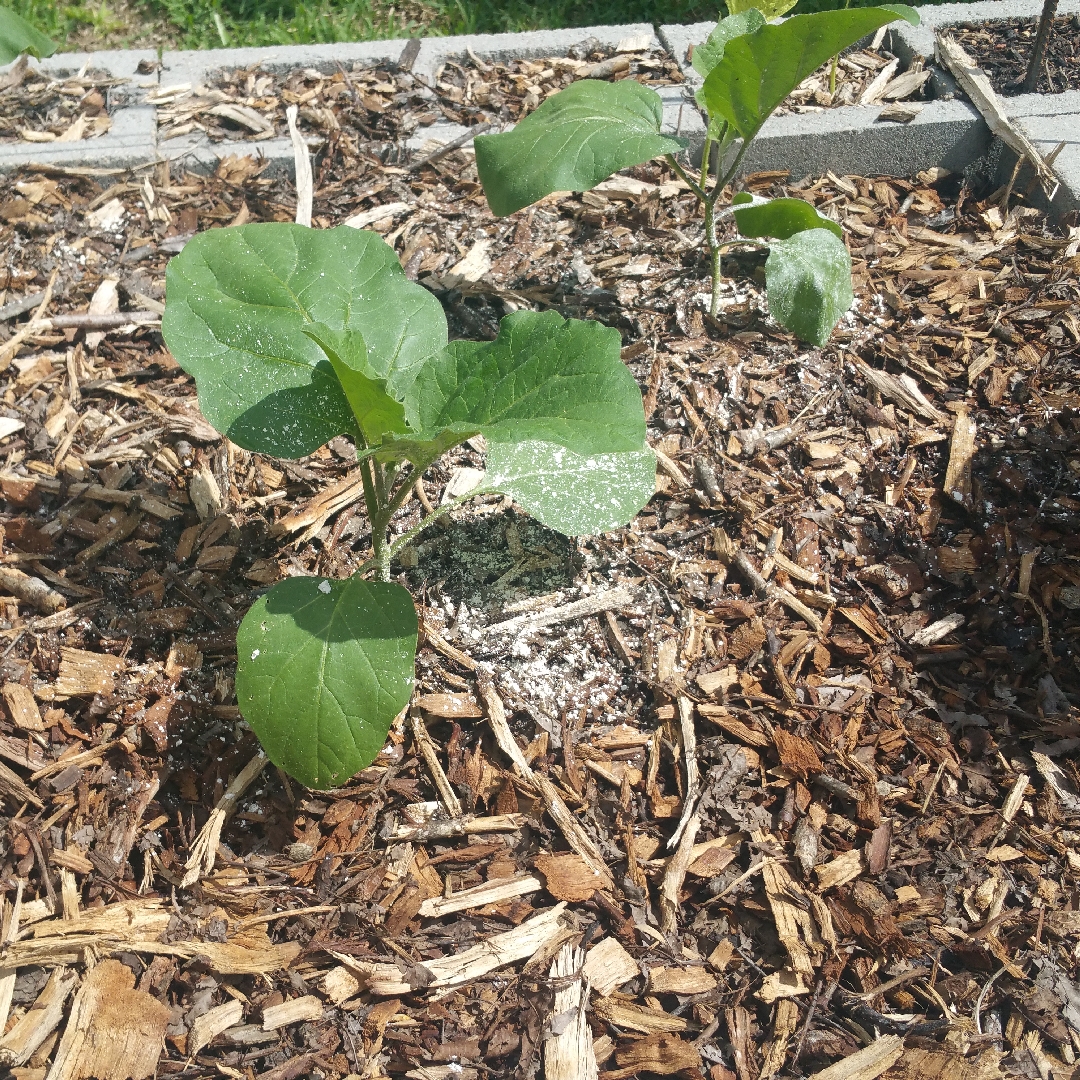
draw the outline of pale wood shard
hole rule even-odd
[[[423,806],[429,809],[423,816],[429,819],[418,824],[395,821],[383,835],[389,842],[424,841],[437,840],[466,835],[476,835],[499,832],[513,832],[522,828],[526,822],[525,814],[516,813],[486,817],[474,817],[469,815],[450,820],[438,817],[442,807],[437,801],[426,804],[412,804],[408,809],[411,817],[416,806]]]
[[[593,1005],[593,1012],[600,1019],[619,1027],[649,1035],[665,1032],[677,1032],[687,1030],[689,1025],[686,1019],[632,1003],[633,999],[619,995],[612,995],[605,998],[598,998]]]
[[[442,803],[451,818],[460,818],[464,812],[461,804],[450,784],[438,756],[437,750],[419,713],[413,709],[410,713],[410,722],[416,743],[426,764]]]
[[[72,697],[107,695],[113,692],[117,676],[127,665],[122,658],[106,653],[99,653],[66,647],[61,647],[59,675],[52,687],[53,700],[63,700]]]
[[[556,989],[548,1022],[548,1034],[544,1047],[545,1080],[597,1080],[598,1070],[591,1029],[586,1020],[587,986],[582,972],[583,957],[580,949],[568,943],[563,946],[551,967],[550,975]]]
[[[14,771],[0,761],[0,796],[32,805],[40,809],[44,805],[38,797]]]
[[[307,144],[297,127],[298,105],[292,104],[286,108],[286,118],[294,155],[294,172],[297,195],[297,204],[295,218],[297,224],[310,227],[312,218],[314,187],[310,154]],[[262,121],[261,115],[255,114]]]
[[[830,888],[844,884],[858,877],[866,867],[866,861],[862,849],[854,848],[815,868],[819,889],[824,891]]]
[[[689,867],[693,859],[694,844],[700,825],[700,814],[696,811],[687,822],[675,854],[668,860],[660,890],[660,928],[663,933],[673,933],[677,928],[677,918],[681,905],[680,893]]]
[[[649,970],[648,988],[651,993],[671,993],[685,995],[690,995],[711,992],[718,984],[717,978],[703,967],[678,967],[658,966]]]
[[[91,969],[77,995],[46,1080],[81,1080],[92,1077],[96,1080],[141,1080],[154,1074],[163,1047],[165,1030],[171,1019],[171,1010],[148,993],[134,989],[135,977],[132,971],[117,960],[104,959]]]
[[[52,614],[67,608],[67,599],[39,578],[27,574],[13,567],[0,567],[0,589],[35,607],[46,614]]]
[[[875,368],[856,358],[855,363],[858,370],[865,380],[885,397],[911,412],[935,423],[943,422],[946,417],[927,400],[911,376],[894,376],[887,372]]]
[[[62,909],[62,918],[66,921],[73,921],[79,918],[80,895],[74,872],[69,868],[64,867],[60,869],[61,885]]]
[[[798,1028],[799,1012],[797,1004],[790,998],[783,998],[776,1003],[776,1008],[773,1037],[765,1051],[758,1080],[768,1080],[783,1068],[789,1042]]]
[[[904,1051],[902,1038],[897,1035],[886,1035],[877,1039],[872,1043],[811,1076],[809,1080],[876,1080],[900,1058]]]
[[[640,974],[640,967],[616,938],[608,936],[590,949],[585,958],[583,972],[592,988],[602,997],[607,997],[619,987]]]
[[[268,763],[267,755],[260,749],[230,783],[205,824],[200,830],[191,848],[185,867],[185,872],[180,882],[181,889],[189,887],[213,869],[222,828],[230,815],[234,812],[239,801],[243,794]]]
[[[993,133],[1024,159],[1031,164],[1049,201],[1053,201],[1061,183],[1032,142],[1007,115],[1003,102],[994,90],[986,74],[957,42],[946,34],[938,33],[936,39],[938,55],[968,96]]]
[[[543,886],[539,879],[531,876],[526,876],[521,878],[495,879],[447,897],[429,898],[420,905],[419,914],[424,917],[435,917],[496,903],[511,899],[540,890]]]
[[[360,989],[360,983],[350,971],[343,964],[333,968],[323,977],[322,986],[323,992],[333,1005],[337,1005],[356,995]]]
[[[9,682],[3,686],[3,696],[13,723],[22,731],[41,732],[45,730],[37,703],[31,690],[21,684]]]
[[[81,913],[79,919],[74,922],[60,918],[49,919],[35,924],[33,934],[34,939],[41,939],[68,934],[99,934],[114,941],[132,940],[155,937],[167,931],[172,915],[168,906],[162,899],[151,899],[125,901],[99,908],[92,908]]]
[[[63,967],[59,967],[54,970],[32,1006],[0,1041],[0,1063],[10,1067],[24,1065],[60,1023],[67,998],[78,983],[78,974]]]
[[[764,1002],[770,1005],[778,1001],[804,995],[810,992],[800,973],[789,969],[771,973],[766,976],[755,996]]]
[[[617,608],[627,607],[633,603],[634,595],[629,588],[619,587],[581,599],[565,605],[536,613],[523,614],[490,626],[486,629],[485,634],[512,633],[523,633],[566,622],[579,620]]]
[[[683,806],[679,824],[668,843],[668,849],[675,849],[695,810],[700,788],[700,781],[694,717],[694,703],[688,698],[681,694],[677,699],[681,748],[681,754],[686,775],[686,780],[683,798]]]
[[[64,484],[61,480],[38,475],[24,476],[9,473],[0,475],[0,481],[29,483],[51,494],[65,493],[66,497],[79,496],[90,500],[120,505],[130,508],[137,507],[162,520],[171,520],[182,515],[184,511],[172,506],[148,492],[113,489],[99,484],[79,483]]]
[[[264,1031],[270,1031],[295,1023],[322,1019],[324,1009],[322,1001],[313,995],[305,995],[267,1008],[263,1009],[262,1027]]]
[[[762,867],[763,879],[779,938],[787,950],[797,973],[812,979],[814,975],[815,960],[823,959],[824,947],[811,914],[809,902],[805,892],[778,861],[768,857]]]
[[[231,1000],[223,1004],[213,1008],[193,1021],[188,1034],[187,1053],[189,1057],[193,1057],[219,1035],[243,1021],[243,1004],[238,1000]]]
[[[586,861],[598,878],[598,887],[610,889],[614,883],[601,852],[571,812],[552,782],[545,777],[534,773],[513,736],[506,719],[505,708],[490,679],[478,678],[478,685],[487,710],[489,721],[499,747],[513,763],[515,771],[539,793],[549,814],[556,823],[572,849]]]
[[[976,422],[964,407],[956,413],[950,447],[950,454],[944,484],[945,495],[968,507],[971,503],[972,475],[972,461],[974,453],[977,428]]]
[[[975,1056],[967,1056],[955,1049],[932,1050],[912,1047],[904,1050],[903,1054],[885,1073],[886,1080],[998,1080],[1005,1074],[999,1063],[1004,1055],[1001,1051],[990,1048]]]
[[[355,469],[339,482],[328,487],[298,510],[292,512],[273,524],[270,530],[271,536],[280,536],[304,530],[297,542],[302,543],[313,538],[330,517],[363,498],[362,469]]]
[[[404,995],[420,987],[437,988],[461,985],[498,968],[530,957],[553,936],[561,932],[559,918],[567,906],[563,903],[538,914],[510,931],[493,935],[484,941],[458,954],[427,961],[414,969],[412,982],[404,976],[396,964],[374,963],[356,960],[343,954],[332,954],[341,962],[360,975],[370,993],[382,996]]]

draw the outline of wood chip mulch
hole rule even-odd
[[[990,21],[974,25],[960,25],[954,29],[957,40],[981,68],[987,72],[995,89],[1006,96],[1019,94],[1029,65],[1039,19],[1006,19]],[[1080,89],[1080,14],[1056,16],[1052,21],[1042,68],[1036,88],[1037,93],[1057,93]]]
[[[300,462],[265,459],[222,441],[199,415],[193,386],[162,346],[164,265],[196,229],[294,217],[295,193],[251,158],[229,158],[211,178],[161,166],[127,175],[23,171],[0,202],[0,486],[5,500],[0,568],[0,789],[5,817],[0,847],[0,1058],[19,1080],[144,1077],[474,1080],[489,1076],[681,1075],[688,1078],[1073,1077],[1080,1040],[1080,793],[1075,751],[1080,742],[1080,403],[1077,238],[1059,236],[1023,205],[1006,212],[941,174],[902,179],[750,177],[752,191],[801,196],[843,224],[855,265],[857,302],[825,349],[805,349],[766,318],[759,256],[730,253],[718,319],[704,313],[705,270],[693,197],[661,167],[642,167],[581,196],[556,196],[505,221],[489,216],[470,157],[459,151],[416,169],[331,141],[316,167],[316,226],[360,218],[397,248],[406,272],[442,297],[455,334],[491,338],[501,314],[529,304],[613,324],[643,391],[660,467],[657,498],[626,530],[573,544],[490,498],[430,530],[394,572],[416,595],[423,622],[416,700],[377,762],[335,792],[308,792],[262,762],[234,703],[235,626],[259,591],[289,573],[348,574],[367,554],[352,447],[343,439]],[[433,504],[483,458],[469,445],[424,475],[424,498]]]

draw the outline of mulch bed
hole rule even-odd
[[[105,134],[109,129],[108,95],[110,89],[123,81],[110,79],[106,73],[91,69],[59,82],[42,75],[22,59],[0,77],[0,142],[31,141],[37,142],[62,141],[76,141]]]
[[[211,178],[159,168],[115,176],[23,171],[0,209],[3,545],[0,626],[3,947],[0,980],[13,994],[1,1051],[20,1079],[110,1074],[93,1050],[123,1036],[139,1075],[289,1079],[406,1074],[419,1080],[538,1074],[546,1036],[566,1026],[548,968],[563,944],[581,945],[593,990],[587,1018],[601,1072],[612,1079],[652,1072],[730,1080],[829,1072],[862,1076],[1074,1076],[1080,871],[1077,636],[1080,631],[1080,404],[1077,242],[1048,231],[1036,211],[983,204],[954,178],[750,177],[752,191],[801,196],[843,224],[854,262],[857,302],[825,349],[804,348],[766,318],[759,256],[730,253],[718,319],[704,313],[705,265],[695,201],[663,168],[647,165],[583,195],[553,197],[507,220],[493,219],[464,152],[412,170],[332,138],[315,171],[318,228],[360,215],[396,247],[408,275],[437,291],[457,336],[493,337],[501,314],[528,305],[602,320],[622,332],[624,358],[640,381],[660,466],[657,497],[627,529],[572,543],[490,498],[426,533],[394,573],[412,588],[424,621],[415,704],[376,763],[333,793],[308,792],[268,767],[238,799],[207,861],[192,856],[213,809],[258,750],[234,704],[235,626],[260,590],[289,573],[349,574],[366,556],[367,531],[346,439],[294,463],[243,452],[210,430],[158,331],[166,262],[196,229],[294,217],[295,193],[251,158],[228,158]],[[482,453],[467,445],[423,477],[432,504]],[[611,880],[590,870],[579,839],[544,811],[551,790],[567,805]],[[680,824],[697,830],[685,880],[670,894],[671,838]],[[503,965],[477,962],[481,942],[519,943],[535,924],[547,928]],[[529,770],[511,767],[499,703]],[[475,965],[462,986],[445,974],[450,957]],[[27,337],[26,322],[39,307],[53,327]],[[97,329],[63,324],[91,307]]]
[[[995,89],[1006,97],[1018,94],[1027,72],[1038,25],[1038,19],[1008,19],[969,25],[959,25],[953,29],[960,44],[988,74]],[[1061,15],[1054,19],[1036,89],[1037,93],[1056,93],[1080,89],[1080,15]]]
[[[285,107],[298,105],[298,128],[307,135],[346,142],[354,155],[362,144],[397,144],[424,127],[445,122],[486,129],[516,122],[552,94],[581,78],[615,81],[631,78],[653,87],[680,85],[685,79],[671,55],[628,38],[618,49],[590,38],[571,49],[569,56],[490,62],[474,57],[441,65],[431,82],[395,64],[355,67],[329,74],[313,69],[298,69],[286,74],[267,73],[258,67],[224,72],[204,87],[177,89],[165,86],[155,97],[165,140],[201,130],[213,141],[236,140],[259,141],[287,134]],[[837,66],[835,92],[830,92],[830,63],[807,78],[778,110],[779,115],[790,112],[817,112],[827,108],[859,103],[873,84],[872,101],[902,101],[923,93],[928,73],[898,73],[898,63],[888,54],[871,48],[847,52]]]

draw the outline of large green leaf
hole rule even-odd
[[[656,92],[629,78],[615,83],[591,80],[578,81],[547,99],[509,132],[475,138],[477,168],[491,209],[498,216],[506,216],[558,190],[589,190],[615,172],[683,148],[686,140],[661,135],[662,103]]]
[[[627,522],[653,493],[655,470],[645,442],[645,422],[640,389],[621,359],[619,332],[596,322],[562,319],[557,313],[521,311],[504,318],[494,342],[456,341],[423,368],[405,396],[406,419],[414,432],[456,433],[462,438],[482,432],[488,442],[488,477],[484,488],[506,492],[547,525],[570,534],[594,533]]]
[[[651,499],[656,489],[656,458],[649,447],[610,454],[581,455],[556,444],[538,441],[491,443],[487,459],[487,471],[480,490],[507,493],[524,509],[544,524],[570,536],[593,535],[624,525]]]
[[[23,53],[27,53],[40,59],[55,54],[57,44],[40,32],[31,24],[9,9],[0,6],[0,64],[10,63]]]
[[[369,446],[379,443],[387,432],[402,433],[407,431],[402,404],[386,393],[386,380],[373,377],[368,361],[368,351],[362,335],[356,330],[335,330],[321,323],[304,326],[304,332],[318,344],[331,364],[362,433]]]
[[[383,747],[389,726],[411,698],[418,627],[413,601],[405,588],[392,583],[298,577],[278,583],[252,606],[238,630],[237,700],[243,716],[252,727],[271,761],[310,788],[338,787],[371,762]]]
[[[817,228],[829,229],[840,240],[843,236],[842,229],[837,223],[822,215],[808,202],[795,198],[782,198],[755,202],[751,194],[743,192],[733,198],[734,215],[740,234],[746,238],[770,237],[785,239],[799,232]],[[741,209],[739,204],[750,204]]]
[[[902,17],[914,25],[920,20],[913,8],[897,4],[875,7],[828,11],[791,17],[780,24],[766,24],[752,33],[735,38],[727,44],[723,56],[705,80],[701,96],[710,115],[727,120],[744,141],[753,138],[770,114],[798,84],[832,56],[883,25]]]
[[[168,265],[163,337],[176,359],[196,380],[202,412],[217,429],[244,448],[282,457],[298,457],[310,453],[338,434],[357,430],[351,409],[330,362],[303,328],[319,322],[332,331],[357,330],[366,344],[366,375],[386,381],[386,391],[399,400],[418,367],[447,343],[446,321],[439,303],[428,291],[406,278],[393,250],[376,234],[343,227],[320,231],[289,223],[267,223],[212,230],[196,235]]]
[[[731,14],[718,22],[706,41],[694,47],[691,60],[694,69],[704,80],[721,59],[727,45],[733,39],[755,31],[765,24],[766,20],[756,4],[737,11],[731,10]]]
[[[851,282],[851,261],[845,246],[830,230],[818,228],[796,233],[789,238],[772,242],[765,268],[767,295],[770,312],[776,321],[802,339],[817,345],[824,345],[835,326],[854,301]]]

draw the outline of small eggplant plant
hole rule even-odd
[[[719,198],[738,172],[746,151],[767,119],[793,89],[828,59],[880,27],[900,18],[917,25],[916,10],[899,4],[797,15],[777,24],[766,21],[787,9],[786,0],[761,0],[749,8],[736,1],[737,10],[720,21],[703,44],[694,49],[691,63],[704,81],[696,96],[708,119],[700,172],[694,175],[677,159],[687,141],[661,132],[663,102],[655,91],[629,78],[613,83],[584,79],[549,97],[509,132],[475,138],[477,168],[491,209],[498,216],[510,215],[553,192],[589,190],[614,173],[662,155],[704,207],[704,228],[712,279],[710,314],[716,316],[721,282],[721,254],[726,245],[747,243],[769,249],[764,272],[769,310],[778,323],[802,339],[821,346],[853,301],[850,259],[839,227],[802,199],[766,200],[741,192],[724,208]],[[719,239],[718,222],[727,212],[734,216],[740,239],[724,243]],[[716,177],[710,177],[709,164],[714,153],[721,164]]]
[[[355,441],[371,533],[372,558],[347,580],[294,576],[275,585],[256,601],[238,628],[236,690],[239,707],[271,761],[311,788],[330,788],[344,783],[378,755],[394,717],[410,702],[419,619],[407,589],[389,580],[391,561],[424,527],[469,496],[445,503],[408,531],[390,538],[391,522],[428,466],[453,447],[481,434],[486,440],[486,475],[471,495],[502,492],[546,526],[571,536],[597,533],[626,524],[655,493],[655,458],[648,445],[641,391],[621,358],[618,331],[593,321],[566,320],[553,312],[518,311],[503,318],[495,341],[449,341],[443,308],[432,294],[406,277],[393,250],[377,234],[341,227],[322,231],[288,223],[262,223],[207,231],[195,236],[168,265],[163,335],[175,359],[195,379],[203,415],[218,431],[246,450],[283,458],[302,458],[341,434]]]
[[[55,43],[31,24],[13,11],[5,7],[0,7],[0,65],[8,64],[26,53],[40,59],[51,56],[55,53],[57,47]]]

